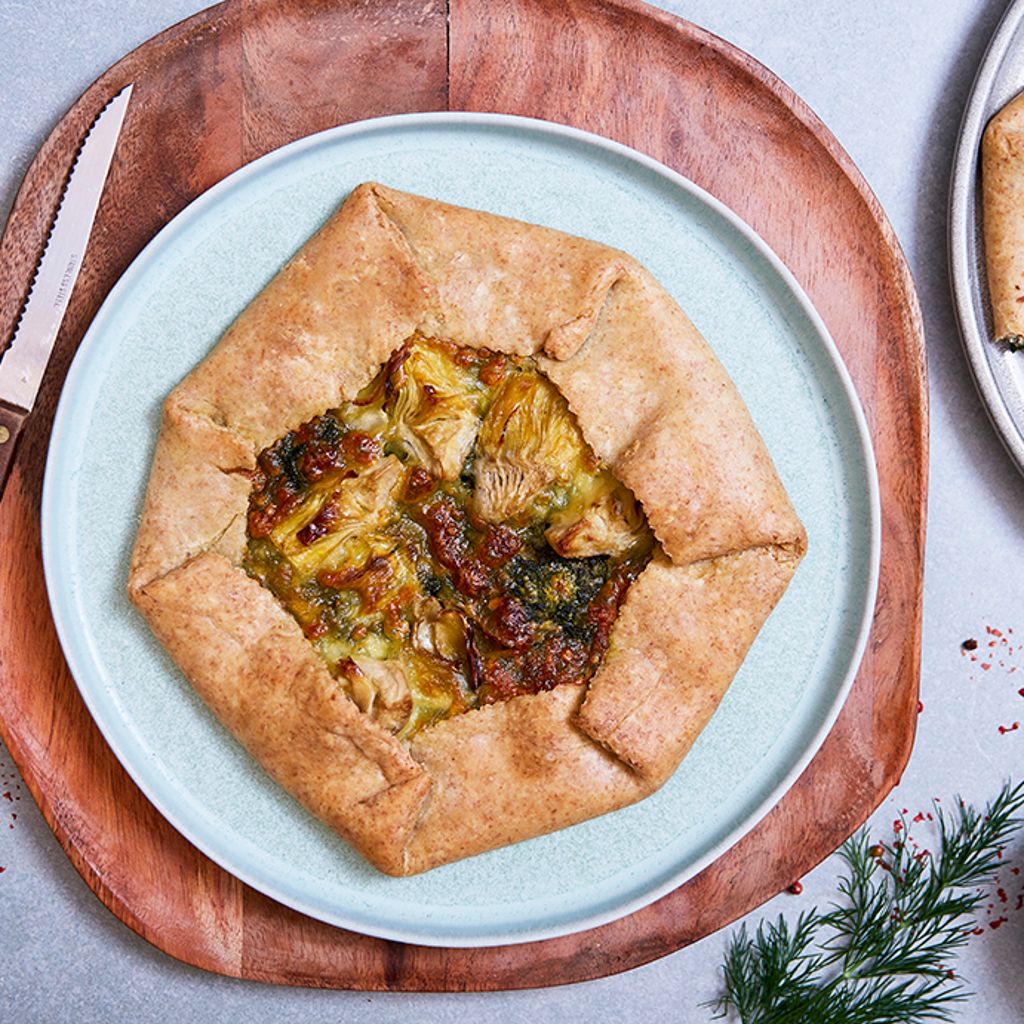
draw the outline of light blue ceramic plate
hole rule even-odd
[[[598,137],[538,121],[490,115],[405,115],[350,125],[296,142],[245,167],[202,196],[171,222],[133,263],[100,310],[68,374],[53,431],[42,509],[43,548],[51,605],[64,650],[85,701],[115,753],[152,802],[197,847],[253,887],[307,914],[361,932],[417,943],[468,946],[533,940],[593,927],[649,903],[704,867],[752,827],[776,803],[819,747],[847,692],[865,643],[877,578],[880,527],[877,488],[866,427],[849,379],[822,323],[789,273],[747,226],[697,187],[647,158]],[[708,728],[670,782],[643,803],[567,830],[403,880],[376,872],[272,782],[206,709],[124,597],[124,584],[164,396],[210,349],[231,321],[358,182],[369,179],[443,200],[536,222],[625,249],[648,266],[694,320],[737,382],[808,530],[810,550]]]

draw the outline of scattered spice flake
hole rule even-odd
[[[5,791],[1,796],[10,802],[13,802],[13,797],[11,791]]]
[[[1015,875],[1019,877],[1021,869],[1015,866],[1010,868],[1011,873]]]
[[[919,715],[923,712],[924,708],[923,702],[919,700],[917,703],[917,711]]]
[[[902,821],[898,819],[894,819],[893,826],[893,831],[897,833],[901,832],[904,826]]]
[[[992,666],[991,663],[981,663],[980,668],[984,671],[990,670]]]
[[[1015,721],[1009,726],[1004,726],[1002,725],[998,726],[998,730],[1001,735],[1006,735],[1006,734],[1017,730],[1021,727],[1019,721]]]
[[[1017,901],[1014,909],[1018,911],[1024,908],[1024,892],[1017,895]]]
[[[1007,923],[1008,919],[1004,916],[1001,916],[989,922],[989,927],[994,930],[999,928],[1002,924]]]
[[[981,927],[975,927],[971,932],[971,934],[980,935],[984,934],[984,929]]]
[[[911,820],[915,823],[920,823],[925,821],[925,816],[922,812],[918,812]]]
[[[802,894],[804,888],[801,882],[798,880],[793,883],[787,888],[787,892],[793,895],[798,895]]]
[[[1008,897],[1005,891],[1001,886],[997,890],[997,897],[1002,904],[1008,902]]]
[[[968,652],[976,650],[978,646],[977,640],[973,638],[967,638],[961,644],[962,651]]]

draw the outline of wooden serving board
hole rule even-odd
[[[916,721],[927,456],[927,398],[922,324],[911,278],[889,223],[849,157],[803,102],[755,60],[699,28],[633,0],[229,0],[151,39],[104,74],[63,117],[28,170],[0,244],[0,345],[11,337],[76,147],[98,111],[126,82],[136,86],[82,273],[0,511],[0,730],[43,814],[86,882],[115,914],[150,942],[183,961],[225,974],[288,984],[382,990],[480,990],[553,985],[606,975],[650,961],[714,931],[765,901],[822,860],[863,821],[898,780],[911,749]],[[152,808],[117,762],[94,725],[66,668],[47,609],[39,544],[40,490],[52,415],[69,361],[103,298],[144,244],[189,201],[245,162],[298,137],[349,121],[392,113],[446,109],[507,112],[563,122],[618,140],[667,163],[726,203],[761,234],[793,271],[825,320],[857,385],[873,434],[881,486],[883,543],[880,589],[870,643],[851,695],[826,744],[791,791],[757,828],[704,872],[646,909],[589,932],[533,944],[476,950],[417,947],[360,936],[301,916],[243,885],[196,851]]]

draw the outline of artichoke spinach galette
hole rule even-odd
[[[131,569],[128,593],[209,707],[280,784],[386,873],[408,874],[578,822],[643,798],[667,780],[710,717],[803,554],[805,536],[740,397],[699,333],[643,267],[621,252],[555,231],[363,184],[248,307],[209,355],[168,397]]]
[[[301,426],[260,454],[248,516],[249,541],[243,566],[283,602],[359,708],[404,740],[439,719],[488,703],[588,680],[601,662],[620,602],[651,556],[653,538],[634,496],[594,458],[562,396],[528,359],[416,337],[400,347],[356,399]]]

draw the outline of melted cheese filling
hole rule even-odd
[[[612,623],[628,588],[649,560],[655,543],[638,501],[593,455],[563,397],[531,360],[414,336],[387,363],[355,400],[300,426],[260,453],[250,501],[245,569],[281,600],[357,705],[403,739],[447,716],[487,703],[591,678],[604,656]]]

